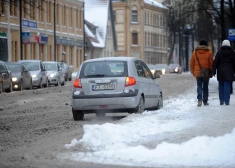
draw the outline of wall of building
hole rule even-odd
[[[0,20],[0,31],[7,32],[8,44],[8,61],[17,61],[21,59],[40,59],[44,61],[52,61],[54,60],[59,61],[63,59],[67,62],[72,65],[77,69],[80,65],[83,60],[83,2],[76,0],[67,0],[69,1],[57,0],[56,3],[56,14],[55,18],[56,24],[56,54],[54,54],[54,22],[53,7],[54,5],[52,0],[49,0],[42,3],[42,1],[36,1],[39,3],[34,6],[29,7],[23,0],[22,9],[22,21],[22,32],[30,32],[30,36],[23,36],[31,41],[27,44],[22,44],[22,54],[21,56],[20,43],[19,12],[18,7],[13,5],[5,4],[5,15],[1,15]],[[29,10],[25,12],[25,9],[29,9]]]
[[[118,50],[114,55],[124,55],[128,56],[137,57],[143,60],[147,63],[151,64],[162,63],[167,63],[168,50],[167,29],[165,24],[167,12],[166,10],[153,5],[145,4],[143,0],[130,0],[125,2],[113,2],[113,7],[115,15],[115,21],[117,40]],[[137,33],[137,43],[133,45],[133,33]],[[133,20],[133,13],[137,12],[137,20]]]

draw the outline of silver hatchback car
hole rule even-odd
[[[146,109],[159,109],[163,107],[163,94],[161,89],[156,79],[160,77],[159,73],[152,75],[152,74],[148,67],[142,60],[131,57],[107,57],[103,58],[91,59],[83,62],[77,74],[76,78],[74,82],[74,86],[72,94],[72,111],[74,120],[83,120],[85,114],[92,113],[96,113],[97,117],[101,117],[105,115],[105,113],[126,112],[131,113],[142,113]]]

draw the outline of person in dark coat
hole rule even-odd
[[[213,64],[212,72],[214,76],[217,74],[217,78],[219,86],[218,88],[219,92],[219,95],[220,105],[222,105],[225,103],[227,105],[229,105],[230,101],[230,85],[234,78],[235,68],[235,54],[234,50],[230,47],[230,43],[228,40],[224,40],[221,47],[217,53],[214,61]]]

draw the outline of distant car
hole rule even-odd
[[[156,70],[154,65],[152,64],[147,64],[148,67],[152,73],[153,75],[155,73],[155,69]]]
[[[43,62],[43,63],[45,66],[47,72],[48,80],[48,84],[51,85],[59,86],[60,85],[64,85],[65,83],[64,76],[62,70],[62,68],[61,68],[59,63],[57,62],[49,61],[45,61],[47,62]]]
[[[65,81],[69,80],[70,82],[72,79],[72,70],[70,66],[68,66],[68,65],[65,61],[61,60],[63,61],[59,62],[61,67],[64,74]]]
[[[41,87],[45,86],[43,87],[48,87],[48,79],[46,70],[44,64],[39,60],[19,60],[21,61],[17,61],[25,65],[28,69],[29,70],[32,77],[33,87],[43,88]]]
[[[172,73],[178,73],[178,74],[182,73],[182,69],[180,65],[178,64],[169,64],[169,72]]]
[[[10,70],[8,68],[5,62],[1,61],[0,62],[0,93],[2,93],[4,91],[8,92],[12,92],[12,74]]]
[[[105,113],[125,112],[132,113],[142,113],[146,109],[159,109],[163,107],[163,94],[161,88],[158,83],[156,79],[160,77],[159,73],[153,75],[147,65],[141,60],[136,58],[130,57],[106,57],[104,58],[99,58],[87,60],[83,62],[77,74],[76,78],[74,82],[74,86],[72,94],[72,111],[74,120],[83,120],[84,114],[91,113],[95,113],[99,117],[105,116]]]
[[[160,74],[165,74],[169,73],[169,68],[167,64],[156,64],[155,67],[156,72]]]
[[[16,62],[6,62],[6,64],[11,72],[12,74],[12,84],[13,90],[19,90],[28,89],[32,89],[32,78],[30,73],[26,66],[20,63]]]

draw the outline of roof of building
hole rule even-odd
[[[162,8],[167,8],[167,7],[160,3],[154,0],[144,0],[145,3],[156,6]]]
[[[109,0],[84,0],[85,2],[85,20],[96,26],[97,26],[96,33],[97,34],[93,34],[86,25],[85,27],[85,31],[87,36],[92,39],[91,42],[94,47],[105,47],[105,43],[106,37],[107,28],[109,12]]]
[[[163,3],[158,2],[155,0],[144,0],[145,3],[151,5],[156,6],[160,8],[168,8],[162,4]],[[114,2],[126,2],[123,0],[111,0]]]

